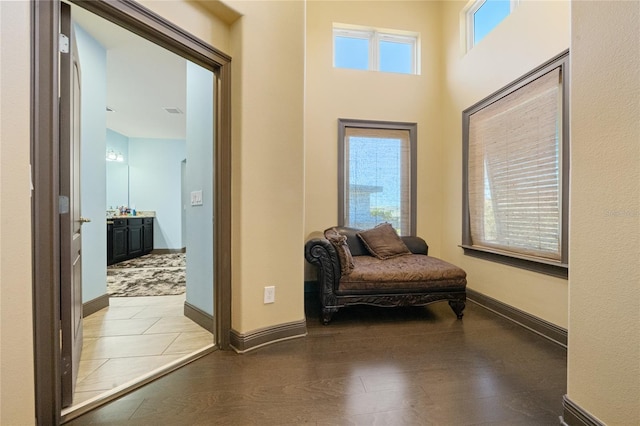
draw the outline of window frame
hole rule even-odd
[[[475,29],[474,14],[489,0],[471,0],[463,10],[465,26],[465,44],[467,52],[471,50],[477,43],[474,42],[475,36]],[[514,10],[518,7],[520,0],[508,0],[510,3],[510,11],[508,17],[512,14]],[[493,31],[500,23],[504,21],[505,18],[493,27],[489,32]]]
[[[463,180],[462,195],[462,243],[460,247],[464,249],[464,254],[475,257],[566,279],[568,275],[569,262],[568,255],[569,198],[570,139],[569,116],[569,51],[568,49],[540,66],[463,111],[462,116],[462,176]],[[560,68],[562,79],[560,94],[561,98],[560,115],[560,129],[559,166],[559,202],[561,211],[560,220],[560,260],[556,261],[485,247],[474,246],[471,239],[470,222],[469,181],[469,124],[470,116],[495,102],[525,86],[545,74],[556,68]]]
[[[417,200],[417,123],[403,122],[379,121],[356,119],[348,119],[338,118],[338,226],[346,226],[346,197],[348,193],[346,175],[347,166],[346,161],[348,157],[346,151],[345,137],[347,128],[353,128],[379,130],[401,130],[409,132],[409,153],[410,157],[409,164],[410,169],[409,174],[410,189],[409,194],[411,204],[409,210],[410,218],[409,235],[416,236]]]
[[[332,37],[333,55],[332,59],[334,68],[347,69],[353,69],[362,70],[359,68],[354,68],[340,67],[336,66],[336,37],[343,37],[367,40],[369,41],[369,60],[367,71],[387,72],[388,73],[410,75],[420,75],[419,58],[419,33],[404,31],[386,30],[370,28],[341,24],[334,24],[333,28]],[[391,71],[380,71],[380,42],[382,41],[410,45],[412,52],[411,59],[412,63],[411,72],[406,73]]]

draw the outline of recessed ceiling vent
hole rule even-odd
[[[183,111],[176,107],[162,107],[163,110],[170,114],[183,114]]]

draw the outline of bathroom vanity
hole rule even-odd
[[[116,216],[107,219],[107,265],[109,265],[144,255],[149,253],[153,250],[154,242],[153,233],[154,221],[154,217],[142,216]]]

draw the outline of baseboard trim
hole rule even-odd
[[[230,346],[238,353],[245,353],[263,346],[278,342],[295,338],[303,337],[307,335],[306,320],[304,319],[299,321],[287,323],[260,329],[247,333],[240,333],[232,329],[230,333]]]
[[[503,317],[540,335],[565,348],[567,348],[568,335],[567,330],[563,328],[511,306],[471,289],[467,289],[467,300],[468,300]]]
[[[207,313],[195,306],[185,301],[184,304],[184,316],[190,319],[208,331],[213,334],[214,332],[214,320],[213,316]]]
[[[153,249],[150,254],[165,254],[182,253],[186,253],[186,248],[172,249],[164,248],[166,249]]]
[[[97,312],[100,310],[109,306],[109,294],[106,293],[102,295],[87,302],[83,303],[83,318],[84,318]]]
[[[567,395],[563,395],[563,416],[560,417],[560,423],[564,426],[605,426],[605,424],[601,422],[574,402],[569,399]]]

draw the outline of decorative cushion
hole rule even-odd
[[[324,233],[326,239],[330,241],[336,250],[338,255],[341,267],[341,275],[348,275],[354,268],[353,258],[347,243],[347,237],[341,234],[334,228],[326,229]]]
[[[382,223],[371,229],[360,232],[357,234],[372,255],[383,260],[412,253],[404,243],[390,223]]]

